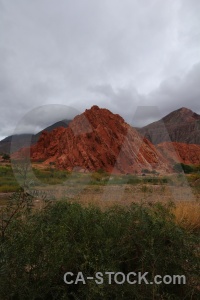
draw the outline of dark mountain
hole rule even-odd
[[[176,142],[190,144],[200,144],[200,116],[191,110],[184,107],[172,112],[160,120],[152,123],[142,128],[136,128],[140,133],[154,144],[157,144],[165,142]]]
[[[70,120],[63,120],[58,122],[57,122],[52,125],[49,126],[44,129],[36,134],[25,134],[13,135],[9,136],[4,139],[0,141],[0,153],[5,153],[9,154],[12,152],[18,151],[21,148],[26,147],[30,145],[34,145],[38,140],[43,131],[45,131],[50,132],[59,127],[64,127],[64,128],[68,127]],[[12,144],[12,150],[11,147],[11,142]]]

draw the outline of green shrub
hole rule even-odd
[[[174,168],[173,166],[174,171],[179,173],[184,172],[185,174],[189,174],[198,170],[197,169],[195,166],[187,165],[183,163],[178,163],[174,165]]]
[[[149,174],[150,172],[150,170],[146,169],[142,169],[142,173],[144,173]]]
[[[104,184],[109,180],[109,175],[108,177],[107,173],[99,171],[101,172],[98,172],[98,171],[93,173],[92,172],[91,179],[91,184],[100,183],[100,181],[103,185]]]
[[[137,184],[141,182],[142,181],[138,178],[140,177],[134,176],[130,176],[127,181],[127,184]]]
[[[197,299],[197,271],[196,237],[188,233],[175,224],[173,216],[169,209],[160,204],[149,206],[133,204],[129,208],[113,207],[103,212],[97,207],[84,207],[66,202],[58,202],[44,210],[32,213],[29,217],[14,218],[9,227],[4,242],[1,242],[0,279],[0,299],[22,300],[51,299],[152,299]],[[148,277],[151,281],[154,275],[185,275],[188,281],[186,285],[154,285],[135,284],[111,285],[105,280],[103,285],[96,285],[94,281],[87,281],[86,285],[81,284],[75,285],[66,285],[63,280],[63,274],[68,271],[72,272],[76,275],[80,271],[86,276],[93,276],[97,272],[104,272],[108,271],[128,273],[133,272],[149,272]]]
[[[10,160],[10,155],[5,153],[5,154],[2,155],[3,160],[8,161],[6,160]]]
[[[97,170],[97,173],[106,175],[107,173],[105,170],[100,168],[100,169]]]

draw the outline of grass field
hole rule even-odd
[[[129,205],[133,202],[137,203],[148,202],[156,202],[161,201],[164,203],[172,201],[178,203],[174,211],[177,221],[181,224],[193,228],[199,224],[200,182],[200,174],[196,173],[188,175],[178,174],[163,176],[158,176],[151,174],[146,174],[146,176],[126,175],[120,175],[108,174],[102,170],[92,173],[84,173],[64,171],[55,169],[50,166],[45,167],[40,164],[33,164],[33,172],[37,180],[35,181],[27,176],[27,181],[31,183],[30,186],[31,190],[46,191],[56,199],[71,199],[84,205],[95,204],[103,208],[111,206],[114,204],[125,205]],[[20,186],[15,177],[10,163],[5,163],[0,165],[0,206],[6,204],[11,194],[19,190]]]
[[[51,167],[41,168],[40,165],[34,165],[33,170],[34,174],[39,181],[34,181],[30,178],[28,179],[31,184],[31,189],[46,192],[55,199],[69,199],[84,205],[95,204],[104,209],[113,205],[121,205],[125,206],[129,205],[133,202],[138,203],[148,202],[149,203],[161,202],[166,203],[171,201],[177,203],[173,211],[176,217],[178,223],[185,227],[198,230],[200,225],[200,184],[193,184],[200,179],[200,174],[193,174],[185,176],[183,174],[163,176],[148,175],[144,176],[126,175],[110,175],[101,171],[88,174],[84,174],[76,172],[72,173],[71,172],[52,169]],[[0,166],[0,206],[8,204],[10,195],[21,187],[15,178],[10,164],[5,164]],[[40,206],[40,197],[37,195],[37,205]]]

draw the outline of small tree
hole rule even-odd
[[[142,173],[150,174],[149,173],[151,172],[147,169],[142,169]]]
[[[194,170],[194,168],[192,166],[184,164],[185,163],[178,163],[176,164],[175,164],[173,168],[175,172],[180,173],[184,172],[186,174],[192,173]]]

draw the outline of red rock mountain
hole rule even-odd
[[[152,123],[142,128],[136,129],[144,136],[154,144],[157,144],[165,142],[174,142],[190,144],[200,144],[200,116],[189,109],[183,107],[183,108],[177,110],[172,112],[160,120]]]
[[[158,149],[164,157],[168,159],[172,164],[177,162],[186,164],[191,165],[200,165],[200,145],[192,144],[188,144],[172,142],[165,142],[158,145],[157,146]]]
[[[17,134],[9,136],[4,139],[0,141],[0,153],[5,153],[10,154],[15,152],[24,147],[26,147],[31,144],[31,145],[36,144],[43,130],[35,134]],[[56,128],[61,127],[61,126],[66,128],[68,125],[70,121],[68,120],[62,120],[60,121],[55,123],[45,128],[44,131],[48,131],[49,132]]]
[[[167,172],[171,170],[167,161],[151,142],[146,139],[143,140],[140,134],[123,120],[119,115],[111,113],[108,109],[101,109],[97,106],[93,106],[91,109],[87,110],[82,114],[75,117],[73,121],[69,124],[68,128],[57,128],[50,132],[43,132],[36,145],[31,147],[31,156],[32,160],[44,160],[45,163],[55,162],[56,166],[62,169],[72,170],[74,167],[92,171],[100,169],[103,169],[109,172],[122,173],[127,173],[140,172],[144,167],[150,170],[154,169],[160,172]]]

